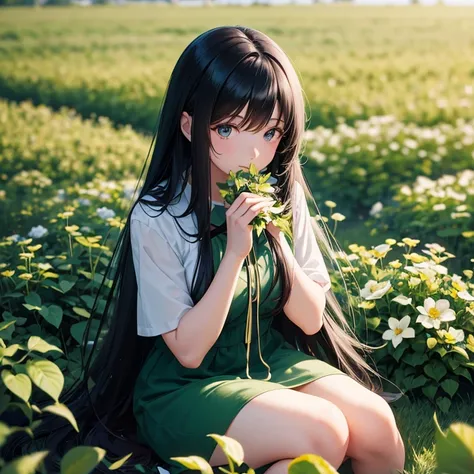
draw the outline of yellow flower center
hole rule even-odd
[[[394,333],[396,335],[398,335],[402,333],[404,331],[400,328],[395,328]]]
[[[456,339],[452,334],[448,333],[446,334],[445,335],[445,342],[448,344],[454,344],[456,343]]]
[[[430,318],[434,319],[438,319],[440,315],[440,311],[434,307],[433,307],[429,309],[428,314]]]

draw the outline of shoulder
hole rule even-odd
[[[165,209],[157,203],[156,199],[148,193],[135,203],[130,215],[130,223],[131,233],[138,237],[142,233],[144,228],[151,229],[153,233],[157,234],[173,246],[177,246],[181,251],[185,249],[184,239],[180,233],[180,228],[193,231],[193,224],[191,214],[181,218],[177,217],[184,213],[188,206],[188,197],[186,192],[182,192],[181,196],[176,196],[168,205]],[[160,185],[166,182],[164,180]]]

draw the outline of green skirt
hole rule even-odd
[[[133,407],[138,429],[138,439],[151,448],[171,466],[167,468],[171,474],[186,472],[187,468],[169,458],[195,455],[209,460],[217,444],[208,434],[225,435],[230,424],[243,407],[256,396],[269,391],[293,388],[329,375],[345,373],[324,361],[299,351],[286,341],[281,333],[271,326],[273,318],[269,316],[281,288],[278,282],[270,293],[274,269],[272,255],[264,233],[257,237],[254,232],[255,267],[259,269],[260,297],[257,328],[256,302],[249,301],[247,278],[247,267],[243,265],[236,289],[223,330],[197,369],[183,367],[159,335],[141,370],[134,389]],[[226,233],[213,236],[212,243],[214,259],[214,269],[217,269],[226,249]],[[225,219],[223,206],[215,206],[211,215],[213,224],[218,225]],[[255,469],[257,474],[263,474],[273,462]],[[253,317],[248,325],[248,309],[251,305]],[[247,355],[246,336],[250,342],[250,355]]]

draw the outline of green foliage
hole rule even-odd
[[[343,116],[349,124],[374,116],[392,115],[404,121],[428,125],[444,122],[453,124],[459,117],[472,118],[472,87],[471,64],[465,59],[474,56],[473,27],[474,12],[470,7],[451,9],[435,6],[423,12],[423,28],[420,27],[419,10],[394,6],[383,8],[359,5],[355,10],[341,5],[320,5],[268,7],[252,6],[251,26],[268,34],[288,53],[301,76],[309,108],[310,128],[319,125],[334,127]],[[54,106],[65,105],[76,108],[83,115],[109,116],[114,123],[131,124],[137,129],[152,131],[172,67],[187,44],[211,25],[222,24],[222,18],[232,18],[235,24],[249,23],[249,10],[227,5],[193,9],[192,14],[170,5],[141,5],[134,8],[82,7],[36,9],[32,11],[14,9],[1,13],[0,38],[9,38],[1,44],[0,79],[0,96],[15,100],[31,98],[34,102]]]
[[[266,181],[271,177],[271,173],[264,175],[260,173],[252,162],[248,171],[240,170],[235,173],[231,171],[225,183],[216,183],[220,190],[220,194],[229,205],[233,204],[237,197],[244,192],[252,193],[261,196],[273,198],[276,202],[272,207],[267,210],[263,210],[250,222],[259,237],[270,221],[277,227],[292,241],[292,237],[291,224],[292,212],[283,213],[285,205],[278,201],[274,193],[275,189]]]
[[[461,267],[469,264],[469,259],[474,253],[474,170],[466,169],[454,175],[446,174],[435,180],[429,178],[425,176],[418,176],[413,184],[399,186],[393,198],[397,205],[382,207],[366,224],[368,228],[373,229],[372,234],[377,236],[377,231],[390,229],[395,235],[409,234],[416,235],[420,240],[431,241],[436,240],[455,254]]]
[[[457,275],[450,276],[443,262],[454,256],[437,244],[426,244],[427,249],[421,250],[425,255],[413,251],[419,240],[405,238],[400,241],[389,239],[385,243],[370,249],[354,244],[348,247],[354,253],[336,256],[347,265],[346,271],[352,272],[356,278],[351,290],[354,300],[361,312],[356,319],[354,327],[360,338],[376,347],[372,357],[379,372],[406,391],[430,401],[443,411],[447,412],[462,383],[473,385],[472,375],[474,371],[474,304],[472,271],[466,269],[467,282]],[[384,261],[394,245],[404,249],[404,264],[398,260]]]

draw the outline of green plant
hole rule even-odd
[[[372,354],[380,373],[414,395],[424,397],[433,402],[444,412],[448,411],[463,379],[472,385],[474,342],[474,297],[469,290],[474,288],[474,284],[468,281],[473,277],[472,271],[466,270],[467,283],[458,275],[449,276],[446,267],[440,264],[447,259],[455,257],[437,244],[426,244],[427,249],[422,249],[423,255],[412,250],[420,241],[406,237],[399,242],[392,238],[370,250],[356,244],[349,245],[352,254],[338,256],[341,260],[349,263],[346,271],[353,271],[363,288],[353,286],[354,301],[361,310],[354,326],[360,338],[372,345],[388,340]],[[404,248],[404,264],[397,259],[384,264],[383,259],[387,257],[393,245]],[[356,267],[350,262],[357,262]]]
[[[283,213],[285,205],[275,199],[274,189],[267,181],[271,177],[271,173],[264,175],[260,174],[253,162],[247,171],[241,169],[235,173],[231,171],[225,183],[217,183],[221,195],[230,206],[240,194],[244,192],[250,192],[262,196],[274,198],[276,202],[270,209],[262,211],[252,220],[252,224],[258,235],[266,228],[267,223],[271,222],[282,230],[282,232],[292,239],[292,234],[290,220],[291,216],[291,212]]]

